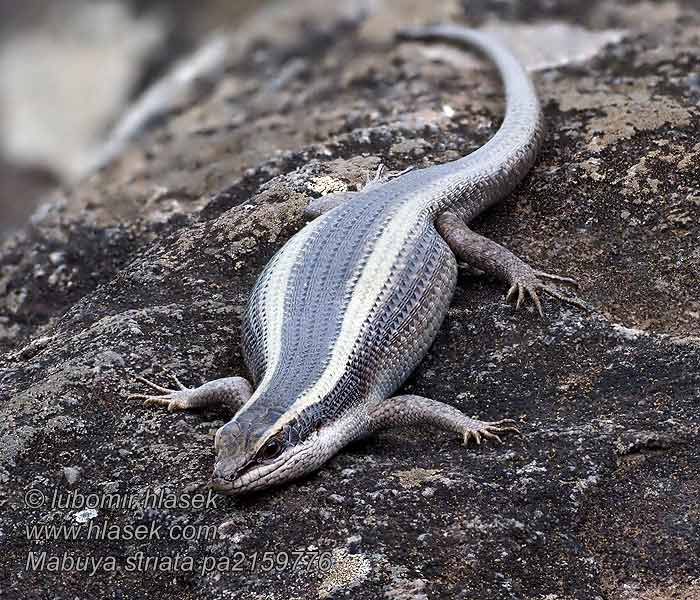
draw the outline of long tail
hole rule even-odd
[[[498,131],[485,145],[465,157],[434,168],[443,182],[447,183],[450,192],[436,201],[434,208],[437,212],[449,208],[460,208],[473,216],[500,200],[511,192],[523,178],[534,163],[543,138],[543,125],[540,105],[532,82],[524,68],[509,49],[487,34],[454,25],[438,25],[403,29],[396,34],[399,39],[425,41],[448,41],[474,48],[494,62],[498,69],[505,89],[506,101],[505,117]]]

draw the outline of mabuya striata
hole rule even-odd
[[[542,314],[537,290],[581,306],[575,298],[563,296],[545,280],[576,283],[570,279],[535,270],[501,246],[471,231],[465,224],[511,192],[533,165],[544,134],[539,102],[529,76],[510,51],[485,34],[452,25],[402,30],[400,38],[416,40],[444,40],[469,45],[494,61],[503,80],[507,102],[503,124],[491,140],[468,156],[443,164],[384,177],[380,174],[364,190],[321,198],[308,206],[308,214],[316,217],[286,243],[269,262],[254,286],[243,322],[243,354],[254,384],[239,376],[219,379],[190,390],[177,381],[176,391],[139,379],[159,392],[158,396],[135,395],[150,404],[166,405],[172,411],[225,402],[235,404],[238,412],[215,435],[216,460],[211,485],[223,493],[236,494],[278,485],[318,469],[346,444],[383,428],[426,423],[457,434],[464,440],[498,439],[499,432],[516,431],[511,420],[489,422],[472,419],[448,404],[415,395],[392,396],[426,354],[445,316],[456,286],[458,260],[495,274],[510,286],[506,299],[520,305],[527,295]]]

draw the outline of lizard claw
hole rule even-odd
[[[534,273],[538,278],[547,279],[571,285],[579,289],[579,284],[577,280],[573,278],[548,273],[543,271],[535,270]]]
[[[486,440],[494,440],[502,444],[502,439],[498,434],[508,433],[512,432],[519,435],[522,433],[515,427],[516,421],[509,419],[504,419],[492,422],[482,421],[470,419],[468,424],[465,428],[463,434],[463,441],[464,445],[468,444],[470,439],[473,438],[477,445],[481,445],[482,438]]]
[[[170,412],[187,408],[185,397],[185,393],[192,390],[184,386],[174,373],[169,373],[178,387],[178,389],[172,389],[161,386],[151,381],[140,376],[136,376],[135,379],[143,383],[153,389],[162,393],[157,395],[137,394],[130,394],[127,399],[139,399],[144,400],[144,405],[149,406],[166,406]]]
[[[377,168],[373,176],[371,176],[369,172],[365,172],[365,188],[370,187],[375,184],[381,183],[386,168],[384,164],[380,163]]]
[[[506,294],[506,302],[510,303],[515,301],[515,310],[518,310],[527,296],[531,298],[540,316],[544,316],[542,307],[537,291],[543,292],[561,301],[585,310],[590,311],[592,308],[574,296],[566,296],[562,294],[554,287],[541,280],[548,279],[555,281],[572,285],[578,287],[578,283],[575,279],[551,274],[541,271],[531,270],[520,279],[514,282]]]
[[[391,180],[401,176],[415,169],[415,166],[411,166],[399,172],[386,172],[386,168],[384,164],[380,163],[373,177],[372,178],[368,172],[366,175],[366,181],[363,190],[381,185]]]
[[[515,310],[518,310],[525,298],[526,294],[530,296],[540,316],[543,316],[542,306],[536,291],[537,287],[526,284],[518,283],[512,285],[506,296],[506,301],[510,303],[516,298],[516,292],[517,294],[517,300],[515,306]]]

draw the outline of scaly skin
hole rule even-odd
[[[224,493],[235,494],[277,485],[315,470],[349,442],[384,427],[424,423],[457,433],[465,440],[498,439],[498,433],[515,430],[510,421],[485,422],[471,419],[447,404],[416,396],[391,397],[429,350],[448,309],[457,279],[457,258],[494,273],[509,283],[519,305],[527,292],[541,311],[537,290],[558,294],[540,278],[557,278],[532,269],[502,247],[469,230],[465,223],[511,192],[533,165],[543,134],[539,104],[531,80],[510,52],[483,34],[450,25],[403,31],[402,37],[417,40],[444,39],[468,45],[487,55],[497,65],[505,85],[507,108],[502,127],[486,145],[460,160],[373,181],[363,191],[313,202],[308,213],[316,218],[288,241],[264,269],[252,291],[243,325],[243,352],[255,385],[250,387],[239,376],[215,381],[194,390],[157,388],[161,395],[138,397],[179,410],[227,400],[239,407],[233,419],[217,432],[215,446],[218,453],[211,485]]]

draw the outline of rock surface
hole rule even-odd
[[[700,40],[700,12],[689,2],[443,2],[393,1],[332,3],[308,0],[264,8],[237,33],[230,66],[214,92],[134,144],[111,167],[49,198],[26,227],[0,250],[0,598],[438,598],[647,599],[700,597],[700,391],[700,303],[698,295],[700,209],[698,44]],[[137,372],[167,383],[167,368],[192,384],[243,371],[238,341],[241,312],[256,276],[270,256],[303,224],[302,211],[309,198],[359,185],[381,160],[392,170],[450,160],[483,144],[497,128],[504,106],[494,74],[450,47],[391,44],[390,35],[401,24],[449,19],[539,25],[555,19],[592,30],[626,30],[626,35],[585,62],[541,70],[535,74],[550,131],[538,165],[511,198],[482,218],[476,228],[544,269],[576,276],[594,310],[590,315],[547,300],[544,320],[529,309],[516,314],[504,302],[502,285],[488,278],[462,274],[452,307],[432,351],[403,389],[444,400],[487,419],[508,416],[521,420],[522,437],[509,437],[503,445],[465,448],[449,436],[425,430],[392,431],[355,444],[311,478],[243,500],[216,496],[213,505],[197,509],[142,502],[156,494],[204,494],[213,461],[213,433],[230,415],[224,410],[170,414],[127,399]],[[132,506],[62,505],[70,491],[76,498],[132,498]],[[292,569],[295,550],[333,558],[331,564]],[[82,526],[74,541],[64,529],[53,541],[31,525]],[[270,572],[262,553],[274,551],[278,568],[287,552],[291,564]],[[114,526],[117,535],[86,535],[89,525]],[[139,524],[149,532],[147,540],[124,539]],[[63,475],[67,467],[81,473],[70,489]],[[85,568],[65,561],[64,555],[92,559]],[[41,569],[26,557],[47,552]]]

